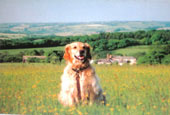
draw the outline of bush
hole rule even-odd
[[[59,63],[61,62],[58,56],[54,55],[51,55],[50,58],[50,63],[54,64]]]
[[[170,54],[168,55],[166,55],[162,60],[162,64],[170,64]]]
[[[157,46],[153,48],[150,52],[143,56],[139,57],[137,62],[139,63],[137,64],[168,64],[170,61],[170,55],[169,57],[170,53],[169,47],[170,49],[169,45],[165,45],[167,46]]]
[[[46,60],[47,63],[51,63],[55,64],[56,63],[60,63],[62,61],[64,53],[63,51],[58,51],[54,50],[56,51],[51,51],[47,53],[46,54],[47,57]]]
[[[139,57],[137,61],[137,64],[150,64],[150,58],[149,60],[148,56],[144,55],[146,56]]]
[[[29,55],[36,56],[40,56],[41,55],[39,51],[35,50],[33,50],[29,52]]]
[[[20,54],[14,55],[9,55],[9,54],[5,52],[6,53],[0,53],[0,62],[22,62],[22,56]]]
[[[28,57],[27,62],[32,63],[40,63],[41,61],[40,60],[42,59],[37,58],[33,57],[35,58],[29,58]]]

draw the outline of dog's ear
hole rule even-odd
[[[70,46],[71,48],[70,44],[66,45],[65,48],[64,59],[67,61],[71,61],[70,50]]]
[[[90,59],[92,58],[90,51],[90,45],[87,43],[85,43],[85,44],[87,51],[87,58]]]

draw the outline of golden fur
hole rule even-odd
[[[66,45],[65,50],[64,58],[67,62],[67,66],[65,67],[64,72],[61,78],[61,90],[59,94],[59,101],[65,106],[69,106],[76,105],[82,103],[86,103],[101,102],[105,103],[105,96],[103,96],[102,92],[103,92],[101,87],[99,83],[99,79],[95,72],[94,68],[91,66],[89,62],[91,58],[90,49],[90,48],[89,44],[85,43],[77,42],[76,42]],[[79,81],[77,81],[77,77],[79,77]]]

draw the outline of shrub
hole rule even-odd
[[[40,61],[41,59],[35,57],[33,58],[29,58],[28,57],[27,62],[32,63],[40,63]]]
[[[41,55],[39,51],[35,50],[33,50],[29,52],[29,55],[36,56],[34,55],[40,56]]]
[[[162,60],[162,64],[170,64],[170,54],[168,55],[166,55]]]
[[[60,63],[62,61],[64,52],[63,51],[59,51],[53,50],[55,51],[51,51],[47,53],[46,54],[47,57],[46,60],[47,63],[51,63],[55,64],[56,63]]]
[[[170,52],[169,47],[170,49],[169,45],[165,46],[157,46],[153,48],[150,52],[143,56],[139,57],[137,62],[139,63],[137,64],[143,64],[141,63],[150,64],[168,64],[170,61],[169,56],[170,58],[169,54],[170,56]]]
[[[0,62],[22,62],[22,56],[19,54],[15,55],[11,55],[6,52],[2,53],[0,53]]]

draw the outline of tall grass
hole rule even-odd
[[[68,114],[87,115],[85,114],[106,115],[110,115],[114,114],[119,115],[166,115],[170,114],[170,91],[169,93],[170,85],[170,66],[159,65],[155,66],[127,66],[105,65],[94,65],[97,73],[100,78],[100,81],[107,99],[107,103],[105,106],[101,105],[93,105],[89,106],[85,105],[81,105],[76,107],[64,107],[59,103],[57,99],[57,95],[60,89],[60,77],[63,71],[64,64],[60,65],[42,64],[0,64],[0,113],[19,114]]]

